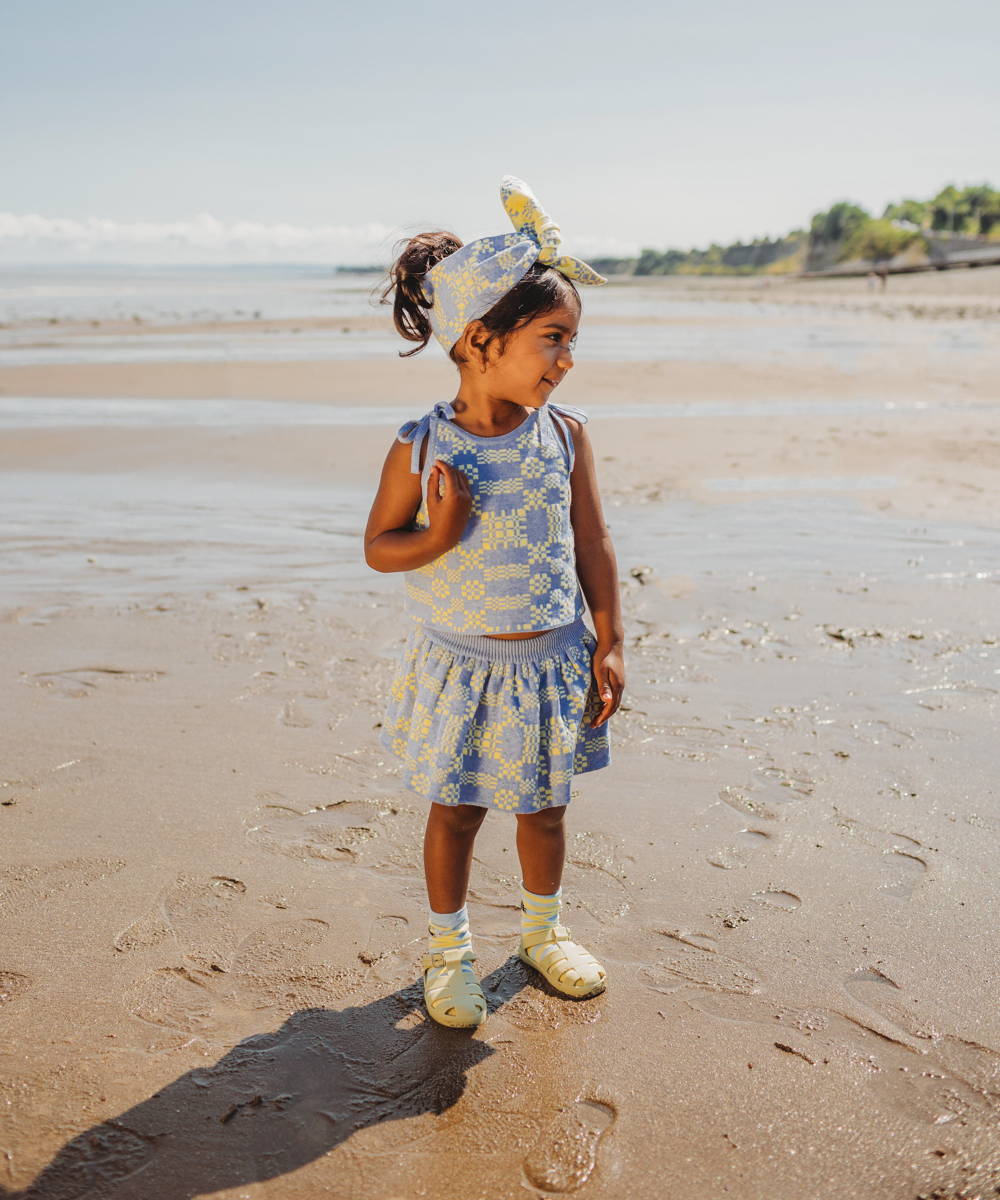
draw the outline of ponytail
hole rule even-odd
[[[400,351],[400,357],[408,357],[424,349],[433,333],[427,313],[432,306],[423,289],[423,278],[433,266],[462,247],[463,243],[453,234],[443,231],[421,233],[409,241],[389,270],[389,282],[381,296],[381,304],[393,304],[393,321],[396,329],[404,339],[420,344],[408,352]]]

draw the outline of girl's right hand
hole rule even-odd
[[[429,529],[436,543],[441,546],[440,554],[454,547],[460,540],[465,530],[472,506],[472,496],[468,478],[461,472],[456,470],[449,464],[437,459],[428,477],[427,502]]]

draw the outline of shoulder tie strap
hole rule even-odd
[[[554,404],[550,401],[546,406],[554,423],[562,435],[565,443],[568,455],[568,468],[571,473],[575,464],[575,447],[571,431],[565,420],[566,416],[572,418],[585,425],[589,419],[586,413],[574,407]]]
[[[433,425],[439,420],[453,420],[456,415],[452,406],[449,402],[440,401],[432,409],[420,419],[406,422],[397,432],[397,439],[401,444],[412,444],[411,461],[411,474],[421,474],[420,456],[425,442],[429,437],[428,451],[435,440],[431,437]]]

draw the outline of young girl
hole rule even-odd
[[[605,971],[560,922],[566,810],[573,775],[603,768],[609,761],[607,722],[619,705],[624,684],[623,637],[615,556],[602,512],[584,414],[550,403],[551,395],[570,369],[582,305],[573,283],[600,284],[606,281],[577,259],[558,255],[559,232],[522,181],[506,176],[500,194],[516,231],[464,245],[450,233],[424,233],[411,240],[389,273],[395,325],[402,336],[424,348],[433,332],[460,371],[457,396],[403,427],[387,457],[365,535],[366,561],[377,571],[406,573],[406,609],[413,622],[393,685],[380,741],[404,760],[404,785],[432,802],[423,847],[430,910],[430,952],[422,959],[426,1004],[432,1019],[449,1027],[479,1026],[487,1017],[486,1001],[475,973],[466,903],[475,836],[489,809],[516,813],[522,913],[521,959],[567,996],[588,997],[605,990]],[[585,595],[597,637],[582,623]]]

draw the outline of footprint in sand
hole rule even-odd
[[[777,767],[761,767],[750,773],[745,784],[726,787],[719,794],[721,799],[742,814],[769,820],[780,819],[787,815],[793,802],[806,800],[812,794],[815,784],[813,780],[786,771]]]
[[[120,952],[126,952],[155,947],[172,936],[173,932],[165,913],[161,906],[132,923],[115,938],[115,949]]]
[[[279,715],[279,723],[289,728],[311,728],[314,722],[302,711],[295,699],[290,699],[283,707]]]
[[[659,736],[658,742],[662,747],[663,754],[670,758],[698,762],[707,762],[718,758],[721,752],[729,749],[729,743],[736,739],[736,735],[727,735],[725,731],[706,727],[687,725],[656,726],[648,725],[648,731]]]
[[[824,1013],[766,1001],[758,996],[748,997],[726,994],[703,994],[690,997],[687,1002],[698,1011],[725,1021],[744,1023],[749,1022],[766,1024],[770,1028],[783,1031],[794,1031],[811,1037],[828,1029],[831,1022]]]
[[[279,922],[261,929],[244,939],[236,951],[231,971],[205,970],[186,965],[165,967],[135,981],[128,993],[125,1007],[143,1022],[184,1033],[210,1034],[228,1021],[242,1018],[247,1011],[278,1010],[287,1014],[299,1009],[328,1006],[356,990],[362,980],[362,971],[308,961],[308,952],[320,944],[330,932],[328,922],[313,918]]]
[[[232,928],[233,909],[242,902],[247,890],[245,883],[232,877],[216,876],[206,879],[181,876],[163,899],[163,908],[171,928],[180,941],[187,946],[189,956],[201,966],[214,970],[227,970],[238,942],[238,936]]]
[[[370,981],[389,986],[401,988],[420,976],[420,959],[426,948],[426,942],[419,929],[415,939],[408,919],[399,915],[383,915],[372,922],[367,941],[357,956],[362,968],[367,968]]]
[[[737,833],[732,844],[720,848],[709,853],[705,858],[708,863],[722,869],[732,869],[746,866],[752,858],[755,851],[767,843],[771,839],[771,834],[761,830],[746,828]]]
[[[867,1004],[872,995],[872,988],[880,990],[887,988],[898,991],[898,985],[880,970],[872,969],[859,969],[844,980],[845,991]]]
[[[1000,1052],[975,1042],[942,1032],[933,1026],[929,1018],[918,1011],[919,1006],[888,976],[875,968],[862,968],[848,976],[843,983],[845,991],[879,1018],[883,1028],[879,1036],[886,1037],[895,1029],[913,1044],[925,1043],[928,1068],[920,1072],[906,1072],[915,1076],[908,1083],[922,1094],[932,1089],[943,1112],[934,1119],[936,1124],[944,1123],[979,1105],[982,1097],[986,1097],[992,1110],[1000,1090]]]
[[[243,940],[235,957],[234,972],[242,976],[256,975],[265,976],[283,972],[289,963],[325,940],[330,928],[328,922],[318,918],[305,918],[277,922],[256,931]]]
[[[356,863],[362,861],[373,869],[410,873],[419,870],[419,847],[421,843],[422,819],[417,810],[401,803],[378,800],[346,800],[304,811],[275,803],[262,805],[246,816],[247,839],[270,852],[304,861],[319,859],[330,862]]]
[[[222,876],[204,878],[182,875],[162,893],[151,911],[123,931],[115,941],[115,948],[122,952],[152,947],[173,936],[181,943],[190,962],[200,968],[223,973],[229,970],[241,935],[232,928],[234,912],[246,893],[246,885],[238,879]]]
[[[359,960],[367,966],[371,966],[390,956],[399,950],[409,930],[409,921],[406,917],[389,915],[376,918],[372,923],[367,942],[358,956]]]
[[[882,869],[887,880],[880,885],[879,890],[900,900],[909,900],[927,871],[927,865],[924,860],[912,854],[893,849],[883,852]]]
[[[838,1011],[834,1009],[802,1010],[757,996],[693,993],[686,1001],[696,1010],[722,1021],[754,1024],[768,1028],[775,1053],[786,1056],[791,1067],[797,1059],[811,1066],[823,1066],[846,1080],[852,1077],[873,1090],[878,1103],[911,1119],[933,1126],[974,1118],[988,1129],[995,1128],[996,1097],[1000,1092],[1000,1054],[984,1046],[928,1029],[914,1012],[905,1011],[906,996],[893,980],[876,969],[860,969],[843,981],[844,990],[866,1010]]]
[[[214,1025],[214,1015],[219,999],[214,990],[211,976],[185,967],[164,968],[134,982],[127,992],[125,1002],[128,1011],[145,1023],[187,1034],[201,1034],[210,1031]]]
[[[878,887],[880,891],[899,900],[909,900],[927,872],[927,863],[918,853],[922,848],[921,843],[910,837],[889,831],[880,830],[855,819],[848,818],[837,822],[841,827],[848,830],[853,837],[865,845],[881,851],[881,873],[883,880]]]
[[[754,995],[760,991],[760,980],[741,965],[718,952],[712,940],[706,935],[667,934],[675,944],[656,964],[640,968],[638,980],[651,990],[669,995],[693,988],[715,992],[742,995]]]
[[[558,1115],[529,1152],[522,1164],[523,1178],[528,1187],[544,1194],[563,1194],[576,1191],[586,1183],[595,1169],[600,1142],[614,1122],[616,1114],[611,1105],[595,1100],[582,1098]]]
[[[773,908],[786,912],[792,912],[801,907],[802,902],[800,897],[788,891],[774,889],[757,893],[753,896],[754,900],[764,903]]]
[[[718,953],[717,939],[711,934],[694,932],[683,929],[673,930],[653,930],[653,932],[689,947],[711,953]]]
[[[122,932],[115,941],[115,949],[123,953],[152,948],[174,937],[183,955],[183,961],[158,970],[136,981],[129,990],[125,1004],[132,1013],[148,1023],[187,1033],[201,1033],[211,1028],[218,1001],[217,980],[226,980],[241,940],[232,925],[233,909],[240,905],[247,889],[241,880],[221,876],[202,878],[183,875],[162,891],[152,910]]]
[[[104,666],[94,666],[39,673],[31,677],[36,685],[47,690],[51,695],[61,698],[77,699],[86,697],[104,685],[118,683],[155,682],[168,673],[157,669],[135,669]]]
[[[913,1044],[912,1039],[933,1040],[938,1036],[937,1031],[924,1026],[923,1019],[918,1010],[911,1011],[904,993],[897,983],[877,968],[860,968],[844,979],[843,986],[846,993],[880,1019],[878,1034],[884,1037],[898,1033],[904,1035],[907,1044]]]
[[[356,990],[364,977],[360,970],[309,961],[309,952],[325,940],[331,927],[326,922],[315,917],[277,923],[259,930],[244,940],[235,958],[233,973],[236,994],[241,1003],[252,1005],[255,1009],[278,1008],[289,1013],[295,1009],[327,1006]]]

